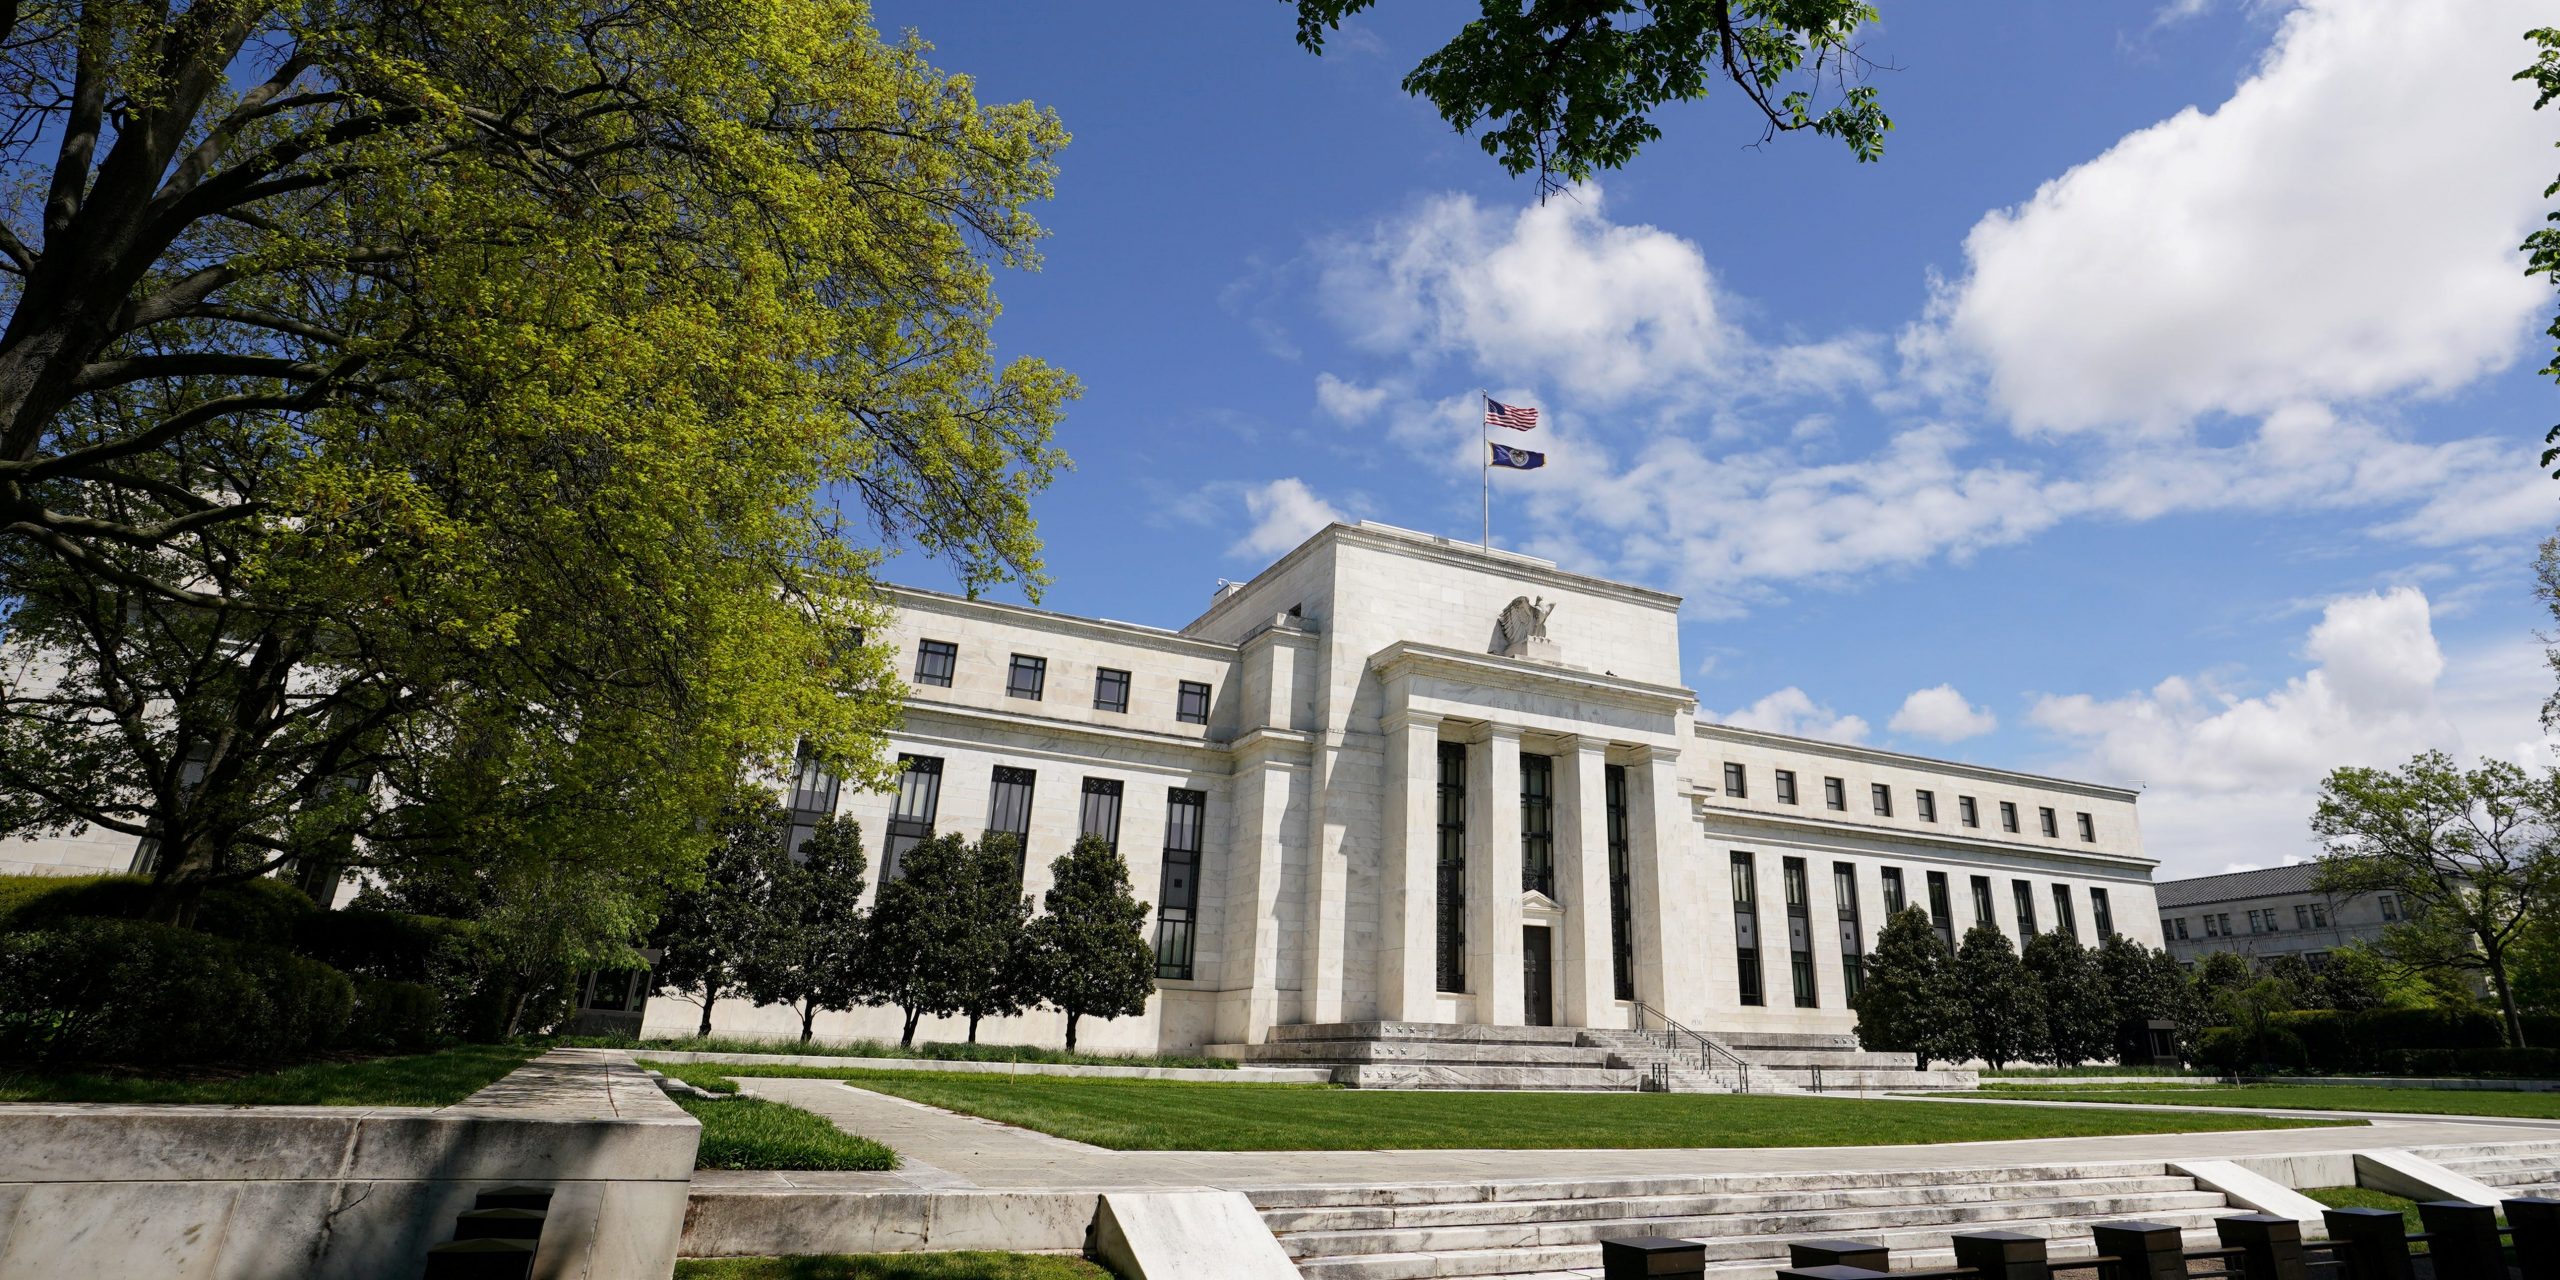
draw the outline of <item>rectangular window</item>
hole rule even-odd
[[[1737,948],[1738,999],[1743,1006],[1764,1005],[1757,927],[1756,894],[1756,874],[1752,854],[1737,851],[1730,854]]]
[[[1900,868],[1888,867],[1880,871],[1885,909],[1888,916],[1898,914],[1907,907],[1907,895],[1903,872]]]
[[[1878,816],[1890,817],[1893,813],[1891,788],[1887,784],[1877,783],[1871,785],[1871,803],[1874,813]]]
[[[1181,681],[1178,687],[1177,720],[1184,723],[1203,725],[1208,724],[1211,696],[1210,686],[1204,682]]]
[[[2046,838],[2058,838],[2059,832],[2056,811],[2049,807],[2040,807],[2040,822],[2042,833]]]
[[[1604,796],[1609,878],[1614,990],[1617,1000],[1635,1000],[1631,899],[1631,841],[1626,769],[1621,765],[1604,766]]]
[[[2277,912],[2271,908],[2264,911],[2266,932],[2272,933],[2280,931],[2280,927]]]
[[[1775,774],[1775,791],[1777,800],[1781,803],[1791,805],[1798,803],[1796,774],[1789,770],[1778,770]]]
[[[2215,918],[2218,922],[2220,931],[2223,936],[2234,936],[2234,932],[2229,915],[2225,913],[2218,913]]]
[[[1926,790],[1917,790],[1915,794],[1915,812],[1920,820],[1933,823],[1937,821],[1937,810],[1934,792]]]
[[[2398,895],[2391,893],[2378,894],[2378,903],[2382,919],[2387,922],[2397,922],[2400,918],[2399,902]]]
[[[1079,833],[1080,837],[1097,837],[1116,851],[1119,832],[1123,784],[1120,780],[1089,777],[1083,780]]]
[[[1834,887],[1838,930],[1841,949],[1844,998],[1854,1002],[1863,986],[1863,934],[1856,871],[1853,864],[1842,862],[1834,864]]]
[[[2057,931],[2076,940],[2078,936],[2075,907],[2067,884],[2056,883],[2050,887],[2055,913],[2055,927]]]
[[[1845,795],[1845,781],[1837,777],[1825,777],[1824,782],[1825,801],[1827,809],[1835,811],[1845,811],[1846,806]]]
[[[1979,924],[1995,922],[1993,892],[1990,877],[1977,875],[1970,877],[1969,884],[1973,908],[1974,923]]]
[[[1552,785],[1552,759],[1543,755],[1524,754],[1520,756],[1521,855],[1521,887],[1554,897]]]
[[[2081,812],[2076,815],[2077,826],[2079,838],[2084,842],[2094,842],[2096,838],[2093,815],[2086,812]]]
[[[2307,905],[2298,904],[2293,908],[2297,929],[2306,930],[2311,928],[2309,909]]]
[[[1817,1007],[1818,997],[1810,939],[1808,874],[1805,860],[1798,857],[1782,858],[1782,878],[1788,929],[1794,1003],[1799,1008]]]
[[[1189,980],[1193,975],[1198,870],[1202,854],[1205,819],[1205,792],[1172,787],[1168,792],[1168,814],[1157,910],[1158,922],[1155,947],[1158,979]]]
[[[2013,880],[2013,895],[2020,941],[2033,937],[2037,932],[2035,900],[2030,882],[2023,880]]]
[[[990,809],[986,830],[992,835],[1010,835],[1016,840],[1017,875],[1024,866],[1036,778],[1034,770],[995,765],[992,777]]]
[[[1465,832],[1467,747],[1459,742],[1438,743],[1437,954],[1437,989],[1444,992],[1466,991],[1464,972],[1465,868]]]
[[[1046,658],[1020,654],[1013,654],[1010,662],[1007,690],[1008,696],[1031,700],[1040,700],[1044,693],[1046,664]]]
[[[1744,766],[1738,763],[1727,763],[1723,765],[1724,792],[1728,797],[1739,798],[1747,798],[1746,776]]]
[[[956,644],[928,639],[919,641],[915,679],[916,684],[948,688],[952,685],[956,664]]]
[[[799,747],[788,805],[790,823],[785,846],[786,852],[796,858],[818,822],[835,813],[840,788],[838,779],[815,757],[804,743]]]
[[[907,850],[933,835],[943,763],[940,758],[902,754],[898,793],[886,828],[881,875],[882,880],[900,879],[902,858]]]
[[[2208,939],[2220,936],[2217,926],[2215,915],[2208,913],[2202,917],[2204,936]]]
[[[2188,940],[2189,936],[2186,919],[2182,917],[2164,921],[2164,936],[2172,936],[2179,940]]]
[[[1970,796],[1959,796],[1958,801],[1959,820],[1962,826],[1969,828],[1978,828],[1980,824],[1977,800]]]
[[[1097,668],[1094,704],[1095,709],[1116,713],[1126,713],[1129,707],[1130,673],[1126,670],[1107,668]]]
[[[2325,929],[2329,927],[2329,923],[2325,905],[2314,903],[2310,908],[2312,927]]]
[[[2090,890],[2094,924],[2099,940],[2102,942],[2115,936],[2110,899],[2107,889],[2093,886]]]
[[[2020,830],[2019,826],[2017,806],[2012,802],[2000,802],[1999,807],[2002,830],[2008,833],[2016,833]]]
[[[1931,920],[1941,943],[1952,952],[1955,944],[1949,886],[1946,874],[1937,870],[1925,873]]]

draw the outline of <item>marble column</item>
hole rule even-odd
[[[1381,809],[1384,821],[1383,898],[1380,917],[1379,982],[1380,1018],[1399,1021],[1428,1021],[1434,1018],[1437,977],[1437,812],[1439,716],[1407,711],[1385,719],[1386,757]]]
[[[1677,777],[1678,750],[1646,746],[1628,761],[1633,847],[1631,897],[1639,1000],[1675,1019],[1703,1029],[1710,1006],[1710,972],[1731,973],[1732,929],[1729,895],[1709,892],[1704,866],[1703,841]],[[1709,965],[1710,948],[1720,939],[1724,949],[1721,969]]]
[[[1557,895],[1565,913],[1559,933],[1556,997],[1559,1024],[1586,1028],[1621,1025],[1616,1008],[1610,911],[1605,778],[1607,741],[1586,737],[1569,737],[1558,745],[1555,756]]]
[[[1516,726],[1488,725],[1481,741],[1470,746],[1467,785],[1467,982],[1474,999],[1474,1019],[1482,1024],[1519,1025],[1523,1022],[1522,894],[1520,731]]]

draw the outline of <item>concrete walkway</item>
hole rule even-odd
[[[2530,1140],[2529,1127],[2560,1138],[2560,1125],[2453,1117],[2378,1115],[2370,1126],[1855,1147],[1592,1150],[1419,1150],[1295,1152],[1124,1152],[1098,1148],[820,1079],[740,1078],[743,1090],[814,1111],[848,1131],[884,1142],[900,1152],[906,1167],[893,1174],[696,1173],[695,1188],[800,1187],[854,1190],[969,1187],[1021,1189],[1192,1187],[1248,1188],[1316,1184],[1391,1185],[1519,1179],[1604,1178],[1739,1173],[1936,1170],[1971,1167],[2183,1160]]]

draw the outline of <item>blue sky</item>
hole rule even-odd
[[[1472,536],[1479,520],[1474,388],[1545,408],[1548,470],[1496,479],[1496,542],[1685,595],[1683,651],[1704,715],[1937,755],[2143,786],[2146,842],[2171,876],[2305,856],[2312,791],[2331,764],[2397,762],[2420,748],[2547,760],[2535,713],[2546,691],[2529,563],[2560,509],[2534,458],[2560,400],[2535,374],[2551,291],[2522,277],[2515,245],[2540,216],[2560,120],[2506,78],[2530,59],[2520,33],[2548,18],[2527,0],[2209,0],[1958,8],[1889,1],[1867,47],[1897,128],[1879,165],[1811,136],[1764,144],[1730,92],[1662,114],[1666,135],[1629,168],[1545,205],[1395,84],[1469,12],[1438,0],[1393,0],[1351,25],[1322,60],[1297,50],[1284,3],[1057,5],[884,2],[883,28],[914,27],[987,98],[1051,105],[1070,130],[1042,271],[1002,278],[1000,342],[1078,373],[1087,388],[1061,435],[1077,466],[1037,506],[1054,578],[1045,606],[1172,627],[1331,516]],[[909,558],[895,576],[942,586],[934,567]]]

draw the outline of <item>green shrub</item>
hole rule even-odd
[[[2436,1050],[2495,1049],[2502,1043],[2497,1016],[2480,1010],[2431,1008],[2384,1008],[2364,1011],[2306,1010],[2273,1014],[2274,1025],[2290,1033],[2302,1044],[2304,1068],[2323,1073],[2362,1073],[2384,1070],[2383,1056],[2411,1045]]]
[[[345,1030],[353,1003],[352,985],[335,969],[276,947],[221,938],[197,931],[131,920],[70,917],[47,927],[0,934],[0,1055],[21,1060],[130,1062],[267,1061],[324,1048]]]
[[[20,876],[0,878],[0,929],[38,928],[76,918],[140,919],[149,915],[153,888],[148,878],[131,875],[75,877]],[[205,889],[198,900],[193,928],[218,937],[277,946],[293,945],[298,921],[319,912],[310,898],[285,881],[264,877]]]
[[[2560,1079],[2560,1048],[2520,1048],[2493,1047],[2453,1049],[2436,1048],[2382,1050],[2375,1055],[2375,1069],[2391,1075],[2547,1079]]]
[[[360,1047],[412,1050],[430,1047],[442,1038],[445,1010],[443,994],[429,984],[366,978],[355,982],[355,1002],[343,1042]]]

